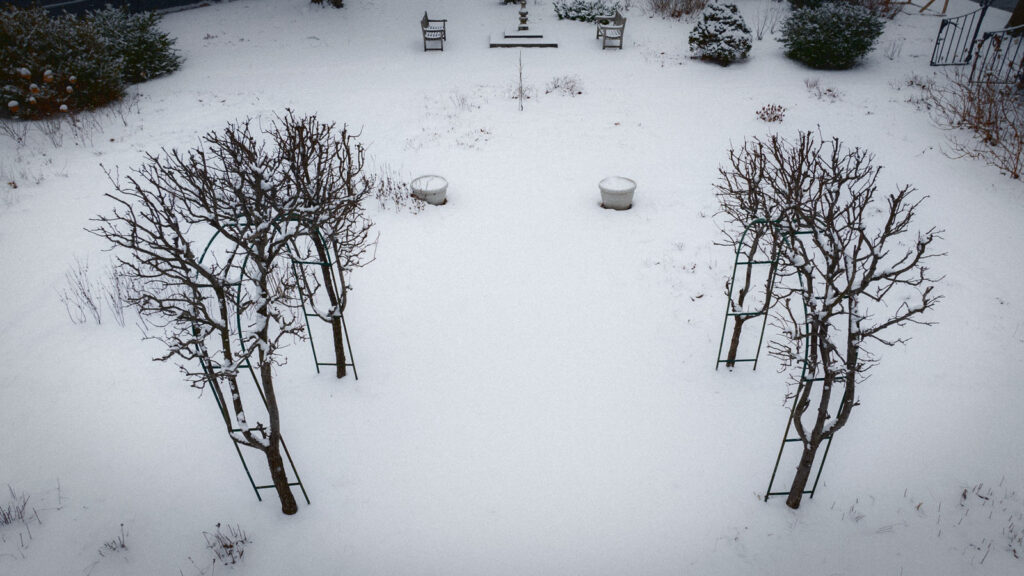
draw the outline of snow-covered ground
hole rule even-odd
[[[343,10],[320,9],[303,0],[242,0],[171,14],[162,21],[186,59],[180,72],[139,86],[137,105],[91,116],[97,123],[85,138],[67,135],[59,148],[35,131],[25,147],[0,137],[0,174],[5,185],[0,220],[0,482],[30,496],[31,522],[0,529],[0,575],[312,574],[393,575],[834,574],[853,575],[1018,574],[1024,512],[1024,407],[1023,186],[978,161],[946,157],[944,133],[911,104],[907,78],[937,73],[927,66],[939,20],[933,12],[900,14],[862,65],[848,72],[814,72],[786,59],[775,40],[756,41],[749,61],[725,68],[688,59],[686,38],[692,23],[649,18],[638,6],[629,11],[624,50],[601,50],[591,25],[556,20],[548,2],[530,2],[531,22],[559,40],[559,49],[522,50],[522,73],[531,94],[522,112],[514,99],[520,50],[487,48],[487,37],[511,25],[517,9],[489,0],[432,0],[426,3],[349,0]],[[161,349],[132,326],[71,324],[58,296],[76,259],[89,262],[97,279],[106,263],[101,241],[85,232],[91,217],[110,208],[103,166],[123,172],[162,147],[192,147],[200,134],[246,116],[271,115],[288,107],[360,129],[374,159],[408,177],[437,173],[449,180],[448,203],[417,214],[371,209],[380,235],[376,262],[356,272],[347,318],[360,380],[314,374],[308,344],[295,344],[278,374],[283,430],[311,499],[294,517],[282,516],[271,490],[257,503],[210,397],[185,386],[175,366],[150,361]],[[818,493],[797,511],[763,498],[786,420],[786,380],[768,360],[757,370],[714,371],[731,256],[719,245],[712,185],[729,145],[773,131],[791,137],[803,128],[874,151],[887,187],[909,182],[927,196],[918,223],[945,227],[938,326],[908,328],[909,346],[882,350],[883,362],[861,389],[861,404],[832,447]],[[240,565],[214,568],[204,535],[218,524],[240,526],[251,540]],[[634,209],[620,213],[600,209],[597,182],[614,174],[638,182]],[[423,10],[449,21],[446,51],[423,53],[418,23]],[[765,124],[754,113],[769,103],[787,108],[782,124]],[[583,94],[544,93],[553,80],[573,76]],[[768,3],[739,0],[749,23]],[[974,10],[974,3],[951,0],[949,15]],[[124,524],[126,549],[106,549]],[[994,10],[987,27],[1000,28],[1007,15]]]

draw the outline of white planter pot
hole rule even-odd
[[[446,194],[448,183],[446,179],[440,176],[434,175],[426,175],[414,179],[410,184],[412,192],[412,196],[433,205],[442,205],[446,203]]]
[[[635,181],[622,177],[614,176],[603,179],[599,184],[602,201],[602,207],[607,209],[622,210],[627,210],[632,206],[636,185]]]

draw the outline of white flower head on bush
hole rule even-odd
[[[744,58],[748,55],[752,45],[752,37],[751,32],[739,12],[735,3],[715,2],[707,5],[701,14],[701,18],[689,36],[690,49],[694,57],[717,62],[723,66]]]

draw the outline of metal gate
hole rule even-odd
[[[977,56],[971,71],[970,81],[1009,84],[1015,83],[1024,85],[1024,25],[1016,27],[985,33],[977,48]]]
[[[932,66],[963,65],[970,62],[983,19],[992,0],[982,0],[981,7],[977,10],[959,17],[942,19],[930,63]]]

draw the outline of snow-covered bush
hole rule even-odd
[[[103,37],[122,60],[124,65],[123,76],[128,83],[137,83],[173,72],[180,67],[181,59],[173,48],[174,40],[158,28],[159,16],[151,12],[131,13],[123,8],[113,8],[108,5],[105,9],[89,12],[85,17],[86,25],[94,27],[97,33]]]
[[[676,18],[680,18],[698,13],[707,5],[708,0],[648,0],[648,10],[663,17]]]
[[[593,22],[603,16],[608,16],[613,14],[617,10],[622,10],[622,4],[617,0],[613,2],[606,0],[555,0],[553,4],[554,11],[559,19],[567,19],[588,22]]]
[[[780,40],[785,46],[787,56],[814,68],[839,70],[851,68],[872,49],[884,29],[884,20],[867,8],[847,3],[830,2],[816,8],[797,8],[782,24]]]
[[[744,58],[748,55],[752,45],[752,35],[734,3],[713,2],[704,9],[700,20],[689,35],[689,46],[694,57],[719,63],[723,66]]]
[[[11,115],[27,118],[48,115],[62,111],[71,111],[99,107],[122,96],[124,90],[123,61],[105,38],[84,21],[69,15],[50,16],[43,8],[20,9],[9,6],[0,12],[0,97],[6,105],[5,110]]]
[[[132,14],[120,9],[109,8],[91,12],[80,18],[65,14],[53,15],[38,7],[23,9],[10,6],[0,11],[0,96],[9,115],[24,118],[42,117],[61,112],[72,112],[99,107],[122,97],[126,83],[140,82],[176,70],[180,64],[180,58],[173,49],[173,40],[157,29],[158,17],[150,13]]]

